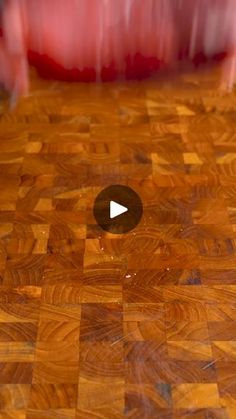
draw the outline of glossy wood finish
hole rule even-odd
[[[223,419],[236,417],[236,188],[236,94],[222,95],[216,89],[217,74],[207,72],[200,75],[186,75],[173,81],[148,81],[137,83],[93,85],[76,85],[40,81],[33,75],[31,96],[22,100],[14,111],[9,112],[6,99],[1,100],[0,139],[0,377],[0,418],[38,419],[153,418],[206,418]],[[123,236],[113,236],[102,232],[95,222],[92,212],[94,198],[102,188],[115,183],[129,185],[139,193],[144,203],[144,215],[141,223],[135,230]]]

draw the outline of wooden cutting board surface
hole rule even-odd
[[[223,419],[236,417],[236,105],[236,94],[220,94],[217,90],[217,74],[186,75],[172,81],[150,81],[114,84],[71,84],[40,81],[33,73],[31,95],[21,100],[15,110],[9,111],[6,98],[0,101],[0,418],[32,419],[159,418],[206,418]],[[142,221],[136,229],[122,237],[104,233],[97,225],[93,216],[93,201],[104,187],[117,183],[130,186],[138,192],[143,201],[144,211]]]

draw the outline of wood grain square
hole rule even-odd
[[[37,337],[38,341],[43,342],[60,342],[64,341],[69,342],[76,342],[79,340],[80,330],[80,322],[72,321],[64,321],[66,322],[52,320],[50,321],[40,320],[38,327],[38,333]]]
[[[105,382],[103,383],[120,381],[124,379],[124,369],[123,362],[111,362],[106,360],[93,362],[89,362],[81,360],[79,365],[79,369],[80,377],[86,379],[98,382]]]
[[[236,362],[236,342],[234,341],[214,341],[212,347],[213,352],[216,359],[217,360],[222,360],[232,362]]]
[[[125,363],[126,379],[126,383],[143,384],[150,384],[154,385],[157,383],[169,383],[173,384],[186,383],[214,383],[217,379],[216,367],[208,361],[192,361],[171,359],[167,357],[161,357],[159,361],[147,358],[144,358],[144,362],[140,362],[140,357],[137,362],[133,360]]]
[[[90,364],[94,363],[105,362],[108,364],[122,364],[124,355],[123,341],[119,341],[114,344],[107,341],[91,341],[87,340],[80,343],[80,363],[86,362]]]
[[[125,304],[123,307],[123,318],[125,322],[135,322],[148,321],[148,322],[160,320],[164,320],[165,313],[164,308],[164,304],[162,303],[152,304],[132,303],[130,304]]]
[[[165,324],[161,319],[156,321],[148,322],[149,321],[129,322],[123,322],[124,334],[124,339],[130,341],[143,341],[156,340],[160,342],[164,342],[166,338],[165,329]]]
[[[94,321],[90,322],[82,319],[80,331],[80,337],[81,341],[93,340],[94,341],[101,341],[105,340],[112,341],[117,341],[123,337],[123,330],[122,323],[118,321],[119,322],[109,321],[102,321],[98,322]]]
[[[94,286],[90,286],[84,285],[81,291],[81,300],[80,298],[81,303],[120,303],[122,300],[122,289],[121,285],[115,285],[99,286],[101,285]]]
[[[214,269],[202,269],[201,271],[202,283],[206,285],[220,285],[223,283],[229,285],[235,285],[235,273],[236,273],[234,269],[218,269],[220,270]],[[231,251],[231,253],[235,253],[233,252]]]
[[[175,408],[189,408],[187,409],[196,408],[220,407],[219,396],[217,386],[216,384],[181,384],[175,387],[174,385],[172,394],[173,398],[173,401]],[[205,399],[205,394],[207,391],[207,399]]]
[[[142,286],[134,286],[136,287],[128,286],[124,286],[123,290],[123,294],[124,302],[127,304],[139,303],[146,304],[153,303],[151,304],[160,303],[164,303],[163,292],[163,290],[159,287],[154,288]]]
[[[122,309],[122,305],[114,303],[85,303],[87,304],[82,304],[81,309],[81,316],[82,320],[88,321],[91,322],[95,321],[96,322],[105,321],[118,322],[122,322],[122,316],[123,314]]]
[[[40,309],[40,320],[43,321],[67,322],[70,321],[75,322],[79,322],[81,317],[81,306],[78,304],[63,304],[59,305],[47,304],[41,304]]]
[[[212,355],[211,344],[199,341],[191,342],[193,341],[183,341],[179,340],[177,341],[168,341],[167,346],[168,344],[168,351],[170,358],[181,360],[186,360],[190,361],[195,360],[209,361],[212,359]]]
[[[188,322],[194,321],[197,322],[203,322],[207,320],[207,312],[206,307],[204,303],[187,302],[183,302],[175,301],[177,302],[166,303],[164,304],[166,319],[167,322],[174,322],[172,321],[181,322],[185,321]]]
[[[224,360],[220,359],[221,360],[217,361],[217,367],[216,365],[217,370],[218,384],[219,391],[221,395],[227,394],[231,395],[235,397],[236,395],[236,362],[230,362],[229,364],[228,360]]]
[[[55,270],[55,271],[50,270],[44,271],[43,278],[43,284],[46,285],[61,285],[65,283],[68,285],[75,286],[81,286],[83,283],[83,277],[81,269],[63,269],[59,270]]]
[[[110,417],[116,417],[117,413],[118,414],[122,415],[124,407],[124,381],[118,381],[110,380],[110,382],[98,382],[86,379],[81,377],[79,380],[78,401],[78,406],[79,410],[86,411],[90,412],[90,414],[97,410],[100,410],[100,408],[105,412],[109,412]]]
[[[30,385],[26,384],[1,384],[0,387],[0,410],[19,410],[24,409],[27,407],[29,396],[30,389]]]
[[[31,384],[32,380],[33,366],[33,362],[14,362],[8,361],[10,362],[1,362],[0,365],[0,384]]]
[[[36,323],[39,317],[39,305],[36,301],[36,303],[16,304],[8,303],[0,303],[0,322],[3,323]]]
[[[26,419],[26,411],[24,410],[10,410],[6,411],[1,412],[0,410],[0,417],[4,419],[7,417],[7,418],[12,419],[16,417],[20,419]]]
[[[57,341],[50,342],[38,341],[37,344],[35,354],[35,362],[43,362],[52,361],[66,363],[72,360],[77,362],[79,358],[79,349],[78,342],[60,342],[59,346]]]
[[[168,341],[178,341],[176,340],[185,341],[200,341],[207,342],[209,339],[208,325],[207,322],[200,322],[194,321],[190,322],[184,321],[173,321],[171,322],[167,322],[166,329],[166,335]]]
[[[121,272],[119,268],[107,269],[108,268],[102,269],[90,268],[92,269],[84,269],[83,276],[83,284],[87,286],[97,286],[95,285],[108,286],[119,285],[121,280]],[[99,245],[99,247],[99,253],[101,250]],[[90,243],[90,240],[86,240],[89,241]]]
[[[126,406],[126,414],[129,415],[129,414],[133,415],[135,411],[140,413],[138,415],[145,414],[150,417],[154,416],[156,411],[160,411],[160,415],[165,412],[167,415],[168,409],[170,414],[172,402],[171,391],[171,385],[162,383],[155,386],[145,384],[141,385],[130,384],[126,386],[126,392],[125,396]]]
[[[45,384],[32,384],[30,391],[28,407],[30,409],[40,410],[59,409],[71,409],[77,407],[77,385],[73,384],[56,384],[58,385],[43,383]]]
[[[34,360],[35,348],[35,343],[31,342],[26,342],[22,341],[24,342],[0,342],[0,362],[15,362],[13,363],[22,362],[33,362]]]
[[[82,287],[80,284],[72,285],[67,285],[63,283],[64,284],[57,285],[59,284],[44,286],[42,288],[42,296],[41,301],[45,304],[51,305],[80,304],[81,300],[81,293]]]
[[[40,362],[36,361],[34,364],[33,377],[32,382],[35,384],[46,384],[44,383],[51,384],[77,384],[78,380],[79,369],[78,360],[72,360],[70,359],[66,361],[55,361],[55,360]]]
[[[42,283],[43,271],[45,259],[45,255],[37,254],[39,255],[30,255],[19,257],[19,256],[14,258],[13,256],[9,259],[6,265],[6,269],[5,271],[3,284],[7,286],[31,285],[34,286],[41,285]]]
[[[0,342],[22,342],[24,341],[35,342],[37,338],[37,324],[24,322],[9,323],[11,322],[7,323],[0,323]]]
[[[160,342],[157,340],[151,340],[149,341],[129,341],[125,342],[124,347],[124,357],[125,361],[139,363],[144,363],[148,361],[151,363],[161,364],[163,361],[168,359],[167,346],[165,342]]]
[[[236,322],[236,321],[216,321],[218,322],[213,321],[215,322],[210,322],[208,323],[209,327],[209,334],[212,341],[218,340],[221,341],[231,341],[236,340],[235,330]]]

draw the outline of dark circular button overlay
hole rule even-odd
[[[142,202],[138,194],[132,189],[126,186],[120,185],[111,185],[101,191],[95,199],[94,208],[94,216],[99,226],[106,231],[115,234],[121,234],[129,232],[135,228],[142,218],[143,208]]]

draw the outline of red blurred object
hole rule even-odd
[[[68,81],[94,82],[99,81],[113,81],[120,77],[128,79],[142,79],[161,69],[176,68],[178,62],[190,61],[195,66],[211,61],[224,61],[222,80],[231,88],[236,79],[236,0],[148,0],[139,0],[4,0],[2,10],[2,29],[0,33],[0,80],[8,90],[17,96],[24,94],[29,90],[28,81],[28,64],[35,66],[42,77]]]

